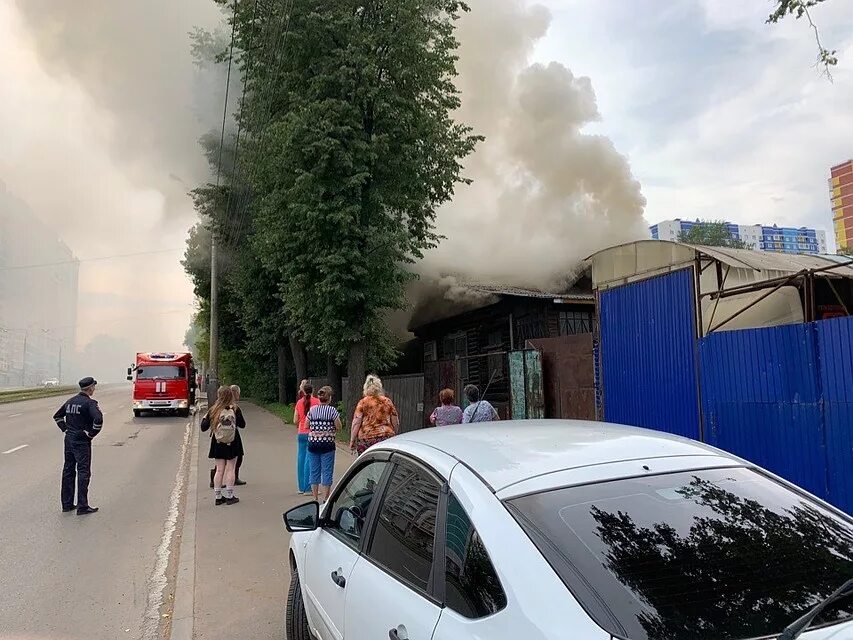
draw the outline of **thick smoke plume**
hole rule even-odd
[[[0,105],[0,130],[4,131],[0,155],[0,179],[81,258],[77,346],[82,350],[98,335],[108,335],[117,361],[125,366],[133,351],[179,349],[191,312],[192,291],[179,263],[186,233],[196,218],[188,191],[209,177],[209,168],[198,144],[199,137],[222,121],[223,69],[200,69],[193,60],[189,34],[195,27],[212,28],[222,23],[222,13],[211,0],[147,0],[143,2],[108,0],[0,0],[0,73],[4,79],[4,99]],[[88,258],[144,252],[158,252],[133,258],[86,262]],[[101,340],[100,356],[109,351]],[[63,324],[60,310],[55,324]]]
[[[418,322],[429,309],[435,310],[436,294],[446,291],[445,303],[451,307],[459,300],[446,278],[551,290],[563,288],[575,278],[580,260],[603,247],[648,236],[643,216],[646,201],[625,157],[619,154],[608,137],[583,133],[584,126],[601,118],[590,78],[576,77],[563,63],[530,64],[535,44],[547,33],[551,17],[546,8],[517,0],[472,0],[470,13],[461,20],[459,35],[461,46],[458,83],[464,103],[457,117],[486,138],[466,165],[466,175],[474,180],[473,185],[459,188],[453,202],[439,211],[438,229],[446,238],[418,267],[422,279],[411,295],[419,303]]]

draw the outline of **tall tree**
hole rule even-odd
[[[698,221],[687,231],[682,231],[679,235],[678,241],[688,244],[745,249],[750,248],[743,241],[732,236],[725,221]]]
[[[467,5],[458,0],[301,0],[291,6],[288,15],[258,16],[251,1],[238,4],[238,40],[245,51],[251,38],[258,42],[273,38],[278,24],[285,24],[284,37],[270,55],[256,55],[242,65],[248,92],[243,114],[256,207],[253,251],[277,277],[286,310],[296,335],[314,350],[348,362],[349,384],[348,409],[352,412],[368,361],[377,366],[389,360],[392,342],[384,319],[389,310],[405,307],[404,288],[413,276],[407,267],[440,240],[433,229],[437,206],[451,198],[456,184],[462,181],[462,162],[480,139],[450,116],[461,104],[454,82],[457,45],[454,24]]]

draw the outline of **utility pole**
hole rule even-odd
[[[212,406],[215,401],[219,386],[218,373],[219,349],[219,324],[218,320],[219,298],[218,275],[219,267],[217,258],[218,254],[215,229],[211,229],[211,282],[210,305],[209,350],[209,360],[208,365],[209,379],[206,389],[208,401],[208,406]]]
[[[26,370],[27,350],[27,346],[28,334],[29,333],[25,332],[23,342],[22,370],[21,381],[21,386],[26,388]]]
[[[219,359],[219,298],[218,275],[219,268],[218,259],[217,229],[215,221],[211,221],[211,282],[210,305],[209,350],[209,383],[207,387],[208,406],[213,406],[217,396],[219,385],[218,367]],[[225,94],[216,181],[217,190],[221,183],[223,149],[227,118],[230,83],[237,18],[237,0],[234,0],[233,7],[232,26]],[[226,204],[225,218],[229,214]]]

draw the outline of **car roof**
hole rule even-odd
[[[428,463],[430,450],[440,451],[463,463],[481,478],[495,492],[533,477],[566,470],[633,460],[685,456],[729,456],[715,448],[684,438],[661,432],[600,422],[568,420],[519,420],[428,428],[402,434],[387,442],[387,447],[416,448],[424,453],[424,462]],[[740,462],[737,458],[731,456],[731,461]]]

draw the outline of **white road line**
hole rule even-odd
[[[168,578],[167,571],[172,553],[172,541],[178,524],[180,502],[188,480],[188,469],[190,462],[190,445],[194,431],[192,421],[187,423],[181,449],[181,454],[179,464],[169,502],[169,507],[160,544],[157,549],[155,567],[153,572],[148,581],[148,603],[143,622],[142,636],[144,640],[155,640],[160,637],[161,611],[164,601],[164,592],[168,584]]]
[[[10,454],[25,448],[29,446],[28,444],[24,444],[19,446],[18,446],[8,450],[2,452],[2,454]]]
[[[10,418],[13,418],[18,417],[24,415],[23,413],[14,413],[16,414],[11,414],[6,417]]]

